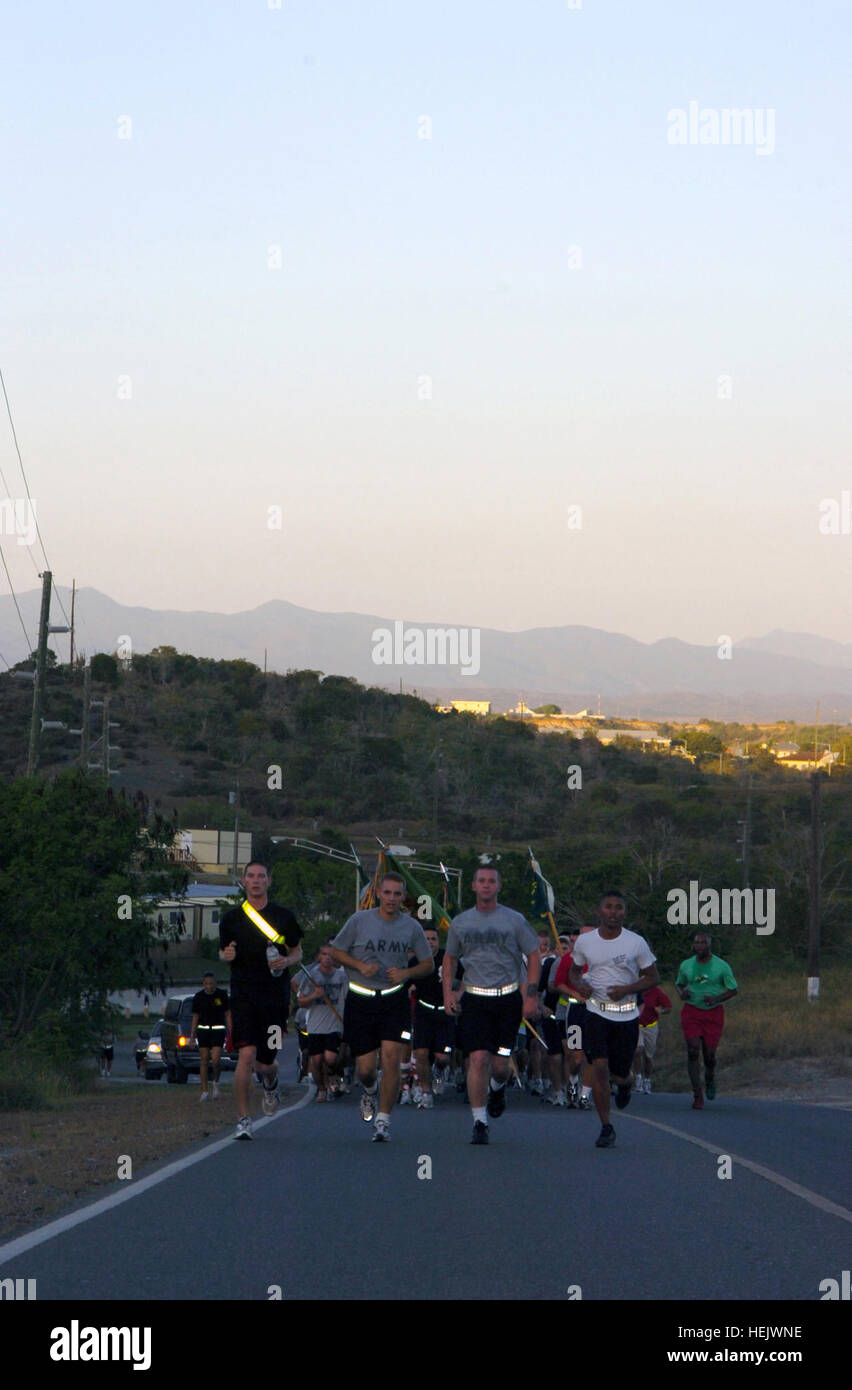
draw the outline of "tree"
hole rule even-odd
[[[149,951],[156,938],[143,910],[142,893],[173,891],[186,876],[165,857],[174,836],[174,826],[159,815],[148,816],[145,800],[116,797],[101,783],[78,772],[61,774],[54,780],[27,778],[0,785],[0,911],[4,932],[4,948],[0,955],[0,1046],[10,1049],[36,1037],[40,1053],[69,1057],[81,1054],[95,1042],[108,1017],[107,993],[124,988],[152,988],[155,982]]]

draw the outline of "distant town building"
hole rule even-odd
[[[195,867],[204,873],[217,874],[227,874],[232,871],[234,860],[234,832],[205,829],[180,830],[175,837],[171,858]],[[239,871],[252,859],[252,832],[239,832],[237,850],[237,866]]]
[[[839,753],[827,750],[815,760],[813,755],[806,755],[798,754],[777,756],[776,761],[777,766],[783,767],[794,770],[812,772],[821,768],[830,768],[833,764],[840,757]]]
[[[662,747],[669,747],[672,739],[658,734],[655,730],[648,728],[627,728],[623,729],[615,728],[602,728],[597,730],[596,737],[603,745],[609,745],[620,737],[629,739],[640,744],[651,744]]]
[[[491,714],[491,701],[455,700],[451,702],[450,709],[457,712],[475,714],[473,715],[485,716]]]

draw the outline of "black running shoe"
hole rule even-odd
[[[611,1124],[607,1124],[602,1127],[600,1134],[595,1144],[596,1147],[604,1148],[614,1146],[616,1138],[615,1131]]]
[[[622,1110],[627,1107],[631,1099],[632,1089],[631,1085],[618,1085],[615,1101],[616,1108]]]
[[[497,1090],[490,1087],[486,1106],[487,1114],[492,1118],[497,1118],[504,1112],[506,1103],[505,1096],[505,1085]]]
[[[474,1122],[472,1137],[470,1143],[476,1145],[487,1145],[489,1142],[489,1133],[488,1124],[478,1120]]]

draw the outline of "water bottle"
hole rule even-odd
[[[271,943],[267,948],[266,953],[268,960],[274,959],[280,955],[279,947]],[[279,978],[284,972],[283,967],[278,969],[272,969],[271,972],[273,978]]]

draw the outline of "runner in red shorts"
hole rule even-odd
[[[724,1026],[724,1003],[738,993],[737,983],[727,962],[712,954],[712,938],[708,933],[696,933],[693,941],[694,955],[681,962],[675,985],[684,1004],[681,1016],[681,1023],[688,1050],[688,1070],[694,1096],[692,1109],[703,1109],[705,1090],[708,1099],[713,1100],[716,1094],[715,1077],[716,1052]],[[704,1054],[704,1084],[702,1088],[700,1052]]]

